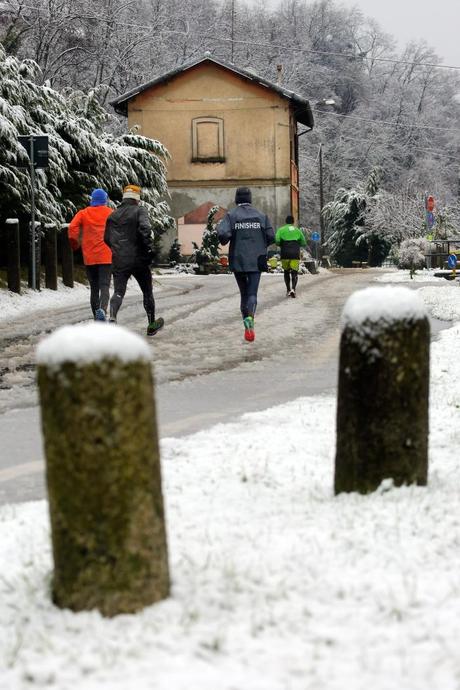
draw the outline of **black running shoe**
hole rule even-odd
[[[149,324],[147,328],[147,336],[154,336],[164,325],[164,319],[160,317]]]

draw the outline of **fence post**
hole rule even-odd
[[[68,224],[62,224],[60,228],[59,237],[59,245],[61,261],[63,285],[72,288],[74,287],[74,267],[73,254],[68,237]]]
[[[169,577],[157,426],[149,347],[141,338],[125,329],[100,323],[91,323],[58,329],[40,343],[37,350],[38,380],[45,451],[54,561],[53,600],[59,606],[77,611],[96,608],[105,616],[134,612],[169,595]]]
[[[342,317],[337,415],[337,444],[335,464],[335,493],[355,491],[366,493],[377,489],[383,479],[391,478],[396,486],[415,483],[424,486],[427,482],[429,359],[430,328],[424,305],[416,293],[410,289],[398,287],[374,287],[356,292],[347,300]]]
[[[35,222],[35,233],[32,233],[31,228],[31,223],[29,223],[29,241],[28,264],[28,287],[39,291],[41,286],[41,227],[39,222]],[[32,264],[32,259],[33,255],[32,248],[33,235],[35,238],[35,273],[34,272]],[[33,278],[35,274],[35,284]]]
[[[52,290],[58,290],[57,279],[57,229],[55,224],[45,224],[45,287]]]
[[[6,220],[7,230],[7,244],[8,258],[7,277],[8,289],[13,292],[21,294],[21,283],[20,260],[20,245],[19,220],[10,218]]]

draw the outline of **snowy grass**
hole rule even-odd
[[[0,688],[10,690],[40,687],[64,690],[151,690],[434,690],[457,690],[460,686],[460,657],[457,646],[460,632],[460,464],[457,439],[460,417],[460,387],[451,384],[460,377],[460,361],[457,355],[460,325],[442,333],[432,348],[430,464],[429,486],[393,489],[385,483],[378,492],[365,497],[355,494],[332,496],[335,400],[329,397],[305,398],[184,438],[162,441],[162,459],[173,589],[171,598],[138,614],[105,620],[96,612],[75,614],[54,608],[49,599],[51,560],[46,502],[3,507],[0,511],[0,620]],[[429,288],[440,311],[446,289]]]
[[[446,284],[446,279],[441,277],[436,277],[435,274],[440,269],[423,269],[417,270],[411,279],[410,270],[400,269],[393,269],[390,271],[382,274],[374,279],[379,282],[400,283],[417,283],[421,282],[425,283],[430,282],[442,284]]]
[[[82,305],[89,305],[90,290],[88,285],[76,282],[73,288],[66,287],[59,277],[58,282],[58,291],[43,288],[38,292],[22,285],[22,294],[14,293],[6,289],[0,289],[0,323],[8,321],[45,310]],[[127,294],[141,293],[140,288],[132,277],[128,283]],[[162,288],[157,280],[157,276],[153,275],[155,294],[161,292]]]
[[[162,440],[162,461],[173,591],[171,598],[136,615],[105,620],[96,611],[77,614],[55,608],[50,601],[51,559],[47,505],[44,501],[0,508],[0,687],[4,690],[51,688],[59,690],[321,690],[458,690],[460,686],[460,656],[456,647],[460,632],[460,457],[457,440],[460,418],[460,388],[452,383],[460,378],[460,360],[457,355],[460,325],[453,326],[433,344],[430,402],[430,486],[394,489],[385,483],[377,493],[365,497],[354,494],[333,497],[335,399],[326,397],[300,399],[185,438]],[[424,287],[418,292],[431,312],[443,320],[460,318],[460,289],[442,281],[442,287]]]

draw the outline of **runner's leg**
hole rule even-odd
[[[96,311],[100,307],[99,291],[99,276],[98,265],[86,265],[86,271],[87,275],[90,285],[90,303],[93,315],[95,317]]]
[[[155,322],[155,302],[153,294],[153,282],[150,267],[147,265],[139,265],[133,271],[133,275],[143,293],[143,305],[146,312],[149,324]]]
[[[240,299],[240,308],[243,319],[247,317],[249,314],[247,302],[248,302],[248,274],[243,272],[233,272],[240,292],[241,301]]]
[[[284,279],[287,291],[288,293],[290,290],[290,273],[289,268],[288,270],[284,270]]]
[[[105,314],[107,311],[109,300],[109,296],[111,276],[111,264],[99,264],[99,278],[100,300],[100,308],[104,310]]]
[[[247,309],[248,315],[254,317],[256,311],[257,305],[257,295],[261,276],[261,272],[247,272]]]
[[[126,290],[128,280],[131,274],[130,270],[115,271],[113,272],[114,290],[110,303],[110,318],[116,320],[117,314],[121,306]]]

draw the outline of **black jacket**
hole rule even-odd
[[[255,272],[266,270],[267,246],[274,242],[274,231],[267,216],[251,205],[244,203],[228,212],[218,225],[217,229],[220,243],[224,245],[230,242],[229,253],[229,268],[235,272]]]
[[[146,208],[138,205],[134,199],[125,199],[120,205],[107,219],[104,236],[104,242],[112,249],[112,264],[113,270],[123,270],[132,268],[140,264],[148,264],[152,261],[154,248],[153,241],[153,232]]]

